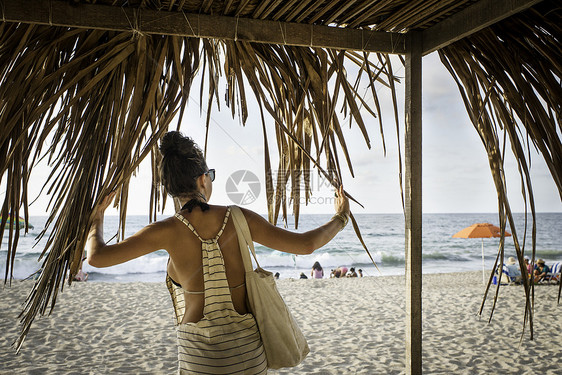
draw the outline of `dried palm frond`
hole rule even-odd
[[[22,314],[23,332],[17,344],[19,348],[36,314],[45,312],[54,307],[59,289],[63,289],[65,278],[72,280],[80,265],[93,209],[102,197],[115,189],[119,191],[121,228],[123,234],[129,180],[141,161],[153,150],[157,140],[166,129],[188,96],[189,84],[179,85],[188,77],[189,83],[197,66],[199,51],[199,40],[178,40],[174,37],[147,36],[99,31],[91,31],[16,24],[3,24],[0,35],[2,70],[0,96],[3,107],[0,117],[3,129],[0,135],[0,147],[6,156],[0,166],[1,175],[7,174],[7,191],[2,210],[2,218],[12,211],[17,216],[23,206],[27,222],[27,179],[37,159],[47,157],[53,169],[43,189],[52,196],[49,206],[51,212],[41,236],[52,226],[52,231],[41,256],[44,260],[40,276],[28,298]],[[17,231],[10,227],[9,260],[13,262],[17,246]],[[12,262],[7,266],[5,278],[11,279]],[[0,234],[5,228],[4,220],[0,225]]]
[[[516,252],[522,272],[526,303],[524,325],[529,321],[532,340],[533,285],[530,281],[524,261],[526,232],[520,244],[507,194],[507,187],[504,171],[505,146],[509,142],[521,176],[521,190],[526,207],[530,207],[532,219],[531,238],[532,242],[531,263],[534,264],[536,243],[536,217],[530,173],[530,146],[534,147],[542,155],[562,198],[562,143],[561,139],[562,97],[562,55],[560,47],[562,31],[562,9],[554,7],[554,2],[543,2],[534,8],[492,26],[439,51],[441,59],[456,81],[472,122],[480,136],[487,152],[491,171],[498,194],[499,216],[502,234],[508,220],[511,229]],[[504,239],[502,235],[494,270],[499,266],[500,274],[504,256]],[[481,313],[492,278],[492,271],[482,304]],[[498,283],[491,314],[493,313],[499,290],[500,283]],[[525,217],[525,233],[527,229],[527,211]]]
[[[352,165],[338,116],[348,116],[360,129],[369,146],[368,128],[362,116],[380,115],[378,108],[371,109],[346,74],[346,61],[357,64],[371,83],[378,81],[390,88],[393,78],[387,66],[379,67],[368,57],[341,51],[142,34],[3,23],[0,27],[0,91],[2,131],[0,135],[0,152],[7,157],[0,161],[0,179],[6,175],[7,192],[2,207],[2,218],[12,211],[17,217],[23,207],[26,222],[28,218],[27,180],[37,161],[46,158],[52,169],[41,194],[51,195],[49,216],[41,237],[51,228],[51,233],[42,254],[42,272],[27,299],[22,315],[22,333],[15,347],[19,349],[36,315],[52,310],[67,278],[70,282],[80,266],[93,212],[103,197],[117,189],[120,212],[120,238],[124,233],[129,181],[141,162],[150,155],[153,173],[149,218],[153,220],[167,201],[159,183],[157,141],[175,119],[181,121],[193,81],[198,76],[209,92],[200,94],[207,104],[207,129],[213,102],[219,103],[221,79],[227,80],[226,105],[245,122],[248,116],[247,97],[249,88],[260,105],[263,120],[265,111],[272,117],[279,156],[279,167],[275,182],[272,174],[267,133],[271,127],[263,121],[269,220],[276,222],[281,211],[286,222],[287,206],[291,202],[297,225],[302,185],[306,204],[310,196],[310,167],[317,168],[334,186],[342,182],[339,151],[343,152],[346,165],[352,172]],[[10,280],[18,242],[18,231],[10,225],[5,280]],[[345,109],[342,115],[336,112],[337,104]],[[7,225],[4,219],[0,224],[0,234]],[[363,246],[358,226],[353,226]],[[361,110],[355,102],[360,98]],[[329,90],[330,79],[335,83]]]

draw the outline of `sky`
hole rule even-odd
[[[423,58],[422,157],[422,209],[424,213],[456,213],[497,212],[497,196],[489,168],[485,150],[477,133],[470,122],[456,84],[441,63],[437,54],[433,53]],[[207,165],[217,171],[210,202],[214,204],[239,204],[260,213],[267,213],[264,178],[264,150],[259,109],[255,103],[249,103],[249,117],[244,127],[236,116],[233,120],[229,108],[221,102],[221,111],[213,109],[207,154]],[[396,133],[390,95],[384,93],[384,88],[377,87],[382,102],[383,122],[387,152],[386,157],[383,152],[378,120],[369,116],[365,117],[372,146],[369,150],[356,124],[345,131],[355,175],[344,174],[344,188],[365,207],[352,203],[352,213],[402,213],[398,174],[398,159]],[[532,157],[531,172],[537,212],[562,212],[562,203],[550,174],[540,155],[531,150]],[[130,184],[128,215],[148,215],[150,179],[150,161],[146,160]],[[181,131],[190,136],[203,147],[205,136],[205,113],[199,115],[198,88],[194,86]],[[313,171],[313,199],[307,206],[301,205],[300,213],[333,213],[333,190]],[[508,157],[505,165],[510,203],[514,212],[524,212],[519,175],[513,157]],[[30,183],[30,197],[36,197],[48,174],[49,167],[35,168]],[[45,215],[49,197],[42,194],[30,207],[30,215]],[[404,117],[403,80],[398,87],[399,99],[401,142],[403,146]],[[255,176],[259,183],[247,185],[244,180],[238,183],[236,171],[250,171],[246,178]],[[231,193],[249,191],[255,193],[241,204],[238,197]],[[268,133],[272,154],[276,152],[273,127],[269,126]],[[396,75],[404,77],[404,68],[399,63],[394,66]],[[173,207],[169,204],[164,214],[172,214]],[[4,197],[5,183],[0,188],[0,198]],[[273,168],[278,161],[272,160]]]

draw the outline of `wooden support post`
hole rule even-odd
[[[405,229],[406,243],[405,248],[406,300],[406,374],[421,374],[422,370],[422,302],[421,298],[422,286],[422,60],[422,34],[418,32],[409,32],[407,41],[405,91],[405,214],[406,218]]]

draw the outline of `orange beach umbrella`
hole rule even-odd
[[[493,224],[487,223],[476,223],[460,231],[453,235],[453,238],[482,238],[501,237],[501,232],[500,234],[501,229]],[[508,237],[512,235],[506,231],[504,236]]]
[[[485,285],[484,262],[484,238],[501,237],[501,229],[493,224],[487,223],[477,223],[463,229],[452,236],[454,238],[482,238],[482,258],[483,278],[483,282]],[[508,237],[512,235],[506,231],[504,236]]]

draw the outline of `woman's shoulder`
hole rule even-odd
[[[179,221],[175,218],[175,214],[173,215],[153,222],[149,224],[145,227],[145,229],[149,229],[153,231],[164,232],[171,230],[177,225]]]
[[[264,220],[263,216],[247,208],[236,206],[230,206],[232,210],[232,207],[236,207],[241,210],[244,215],[247,219],[250,218],[256,218]]]

